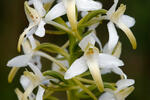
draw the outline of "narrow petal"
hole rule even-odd
[[[118,43],[115,48],[112,54],[114,56],[118,58],[120,58],[120,57],[122,50],[122,46],[121,42],[118,42]]]
[[[39,85],[38,91],[36,96],[36,100],[43,100],[43,95],[45,91],[45,89],[40,86]]]
[[[85,62],[85,60],[83,56],[81,57],[73,62],[73,63],[70,67],[65,74],[64,78],[67,79],[71,79],[71,78],[81,74],[85,72],[88,68]]]
[[[26,50],[27,52],[31,52],[33,48],[34,50],[36,47],[36,42],[33,36],[33,35],[29,36],[28,38],[31,44],[31,46],[30,45],[28,42],[28,49]],[[25,45],[24,50],[26,49],[26,47]],[[31,47],[32,46],[32,49]]]
[[[115,66],[113,67],[118,66],[122,66],[125,64],[123,62],[116,57],[113,56],[108,54],[102,53],[100,54],[99,55],[99,59],[98,57],[100,68],[109,68]]]
[[[18,100],[22,100],[23,94],[17,87],[15,90],[16,95],[17,93]]]
[[[116,29],[113,23],[111,22],[110,21],[107,25],[109,34],[109,38],[108,42],[104,47],[103,52],[106,53],[112,54],[113,51],[118,42],[119,37],[117,33]]]
[[[8,60],[7,66],[12,67],[14,66],[19,67],[23,67],[27,66],[27,64],[30,60],[31,59],[31,55],[20,55],[22,56],[18,56],[14,58],[9,61]]]
[[[45,36],[45,30],[44,26],[46,23],[45,22],[41,20],[35,33],[37,36],[41,37]]]
[[[118,23],[116,23],[119,28],[125,33],[130,41],[130,42],[132,45],[133,49],[136,49],[137,46],[136,39],[133,34],[131,30],[124,24],[120,22]]]
[[[116,94],[118,100],[125,100],[126,97],[130,95],[128,94],[131,94],[133,92],[134,88],[134,86],[129,86],[131,87],[126,88],[121,91],[120,91],[117,93]]]
[[[36,75],[42,78],[43,77],[42,73],[39,69],[38,67],[31,63],[28,63],[29,67],[32,69],[35,74]]]
[[[120,80],[116,83],[117,89],[118,91],[128,87],[134,84],[136,82],[132,79],[122,79],[124,80]]]
[[[91,34],[95,40],[98,44],[100,48],[101,52],[102,50],[102,45],[100,40],[96,35],[96,31],[94,30],[92,34],[91,32]],[[94,27],[96,26],[91,26]]]
[[[118,2],[118,0],[114,0],[114,3],[110,9],[108,10],[107,15],[110,16],[115,12]]]
[[[100,70],[98,62],[98,57],[99,57],[97,53],[98,52],[94,52],[93,50],[94,54],[85,55],[87,65],[88,65],[90,72],[98,88],[100,92],[103,92],[104,90],[103,80],[102,79]]]
[[[123,76],[124,79],[127,79],[126,73],[125,75],[122,70],[118,67],[114,67],[113,69],[112,67],[112,71],[117,74],[121,76]]]
[[[97,10],[102,8],[102,4],[99,2],[92,0],[76,0],[76,4],[79,11],[88,11]]]
[[[43,17],[46,13],[46,12],[44,8],[41,0],[33,0],[33,4],[35,8],[38,12],[41,17]]]
[[[67,16],[72,29],[74,32],[77,32],[77,23],[76,14],[75,1],[77,0],[64,0],[64,4],[67,12]]]
[[[18,67],[13,67],[9,73],[8,77],[8,81],[10,84],[13,80],[16,74],[20,68]]]
[[[92,33],[90,33],[90,34],[86,36],[80,41],[79,46],[84,52],[85,50],[89,43],[90,44],[95,45],[95,40],[92,35]]]
[[[124,23],[128,28],[129,26],[129,28],[134,26],[135,24],[135,19],[134,18],[127,15],[123,15],[119,18],[119,22],[120,22]]]
[[[46,21],[50,21],[65,14],[66,14],[66,10],[64,6],[63,2],[59,2],[61,3],[56,4],[47,14],[45,18]]]

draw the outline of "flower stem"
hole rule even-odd
[[[78,80],[74,78],[73,79],[75,82],[77,84],[90,96],[95,100],[97,100],[96,96],[88,89]]]

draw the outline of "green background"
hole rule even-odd
[[[128,98],[128,100],[150,100],[150,59],[149,61],[150,52],[149,54],[150,48],[150,32],[149,34],[150,26],[150,0],[120,0],[120,2],[125,4],[127,5],[127,9],[126,14],[133,16],[136,20],[136,24],[132,29],[135,36],[137,40],[138,46],[137,50],[132,50],[131,46],[127,38],[123,33],[123,32],[119,30],[118,32],[120,36],[120,39],[123,44],[122,58],[125,63],[125,67],[123,68],[124,72],[128,75],[128,78],[132,78],[136,80],[135,86],[135,90]],[[18,38],[21,33],[28,24],[26,17],[24,13],[24,0],[1,0],[0,4],[0,58],[0,100],[17,100],[16,95],[13,90],[18,86],[19,86],[19,74],[22,74],[23,69],[19,71],[19,73],[16,77],[13,83],[9,84],[7,80],[7,77],[10,70],[11,69],[6,66],[7,61],[13,57],[19,54],[16,49]],[[104,44],[108,37],[106,26],[105,24],[104,26],[100,26],[97,30],[98,31],[98,35],[101,39]],[[64,37],[62,36],[49,36],[48,34],[48,38],[44,38],[43,42],[44,41],[46,41],[56,43],[60,43],[64,42],[62,38]],[[104,3],[104,8],[108,8],[111,6],[112,2],[111,0],[102,0],[100,1]]]

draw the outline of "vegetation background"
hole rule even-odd
[[[134,33],[137,40],[138,46],[137,50],[132,50],[131,46],[127,38],[123,33],[122,31],[119,31],[119,35],[122,37],[120,39],[123,43],[123,47],[122,58],[125,63],[125,67],[123,69],[126,74],[127,72],[128,78],[136,79],[135,90],[128,98],[128,100],[150,100],[150,94],[149,96],[150,90],[150,58],[149,60],[150,54],[150,31],[149,33],[150,27],[150,0],[120,0],[120,2],[126,4],[127,6],[127,10],[126,14],[133,16],[136,20],[136,25],[132,28],[133,32]],[[7,61],[13,57],[19,54],[16,49],[17,43],[19,36],[28,24],[24,11],[24,0],[1,0],[0,7],[1,10],[0,15],[0,100],[17,100],[16,93],[15,95],[14,90],[17,86],[21,86],[19,84],[19,78],[20,74],[22,74],[23,70],[24,69],[20,70],[12,84],[8,84],[7,77],[10,70],[11,69],[6,66]],[[97,29],[98,35],[102,40],[104,44],[107,40],[108,39],[103,37],[108,37],[107,31],[106,26],[101,26]],[[48,36],[48,38],[44,38],[44,41],[52,42],[57,44],[65,42],[62,38],[65,36]],[[101,0],[102,3],[103,1],[104,8],[108,8],[112,5],[113,1],[114,0]]]

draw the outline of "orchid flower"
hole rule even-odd
[[[79,12],[80,11],[90,11],[97,10],[102,8],[102,4],[99,2],[92,0],[62,0],[64,1],[60,2],[53,7],[48,13],[45,17],[45,19],[47,22],[52,20],[56,18],[66,14],[67,12],[67,15],[68,19],[73,31],[77,32],[77,27],[76,12],[76,6]],[[77,36],[80,38],[78,35]]]
[[[7,66],[11,67],[15,66],[16,67],[23,67],[27,66],[29,62],[32,63],[36,63],[37,66],[40,70],[41,68],[40,56],[36,55],[35,52],[31,47],[28,40],[24,41],[22,44],[23,50],[25,54],[23,55],[22,55],[15,57],[12,59],[8,61]],[[34,42],[33,40],[32,42]]]
[[[45,89],[40,86],[40,84],[44,84],[44,82],[48,80],[49,79],[47,79],[43,76],[41,72],[37,67],[38,66],[33,65],[32,63],[28,63],[28,64],[33,71],[34,69],[34,73],[26,71],[25,70],[24,75],[21,76],[20,82],[23,87],[25,91],[21,96],[18,95],[18,99],[20,97],[21,99],[22,100],[28,100],[27,98],[29,97],[29,100],[33,100],[36,98],[36,100],[42,100]],[[32,91],[36,88],[37,86],[38,88],[37,96],[35,97],[35,96]]]
[[[99,100],[125,100],[125,99],[134,89],[134,87],[130,85],[133,85],[134,84],[134,80],[130,79],[123,79],[125,80],[120,80],[116,83],[117,89],[115,90],[106,89],[106,92],[100,96]]]
[[[99,53],[99,49],[94,46],[96,41],[95,42],[95,37],[94,39],[90,33],[89,35],[83,38],[79,44],[80,48],[84,51],[84,55],[79,58],[73,62],[73,63],[70,67],[65,74],[65,79],[69,79],[76,76],[81,74],[85,72],[89,68],[90,71],[94,80],[95,80],[99,90],[102,92],[103,90],[104,89],[102,80],[101,76],[100,67],[101,69],[106,68],[110,68],[111,66],[115,67],[122,66],[124,65],[122,61],[115,57],[105,53]]]
[[[43,6],[43,2],[40,0],[30,0],[28,3],[27,0],[24,4],[24,7],[27,18],[29,22],[29,25],[20,36],[18,43],[18,51],[20,51],[20,44],[21,46],[23,39],[24,41],[24,37],[26,34],[26,38],[27,38],[33,34],[36,33],[34,34],[40,37],[43,37],[45,34],[45,30],[44,25],[46,24],[44,20],[43,19],[44,15],[45,17],[46,12]],[[52,2],[52,0],[47,0],[49,1],[44,3],[47,3]],[[33,3],[34,8],[30,7],[29,4],[32,5]]]
[[[126,11],[126,6],[122,4],[121,5],[116,11],[116,9],[118,2],[118,0],[114,0],[114,3],[110,9],[109,9],[105,18],[109,20],[110,20],[110,21],[107,26],[108,27],[108,31],[111,33],[115,32],[116,34],[116,30],[114,25],[115,23],[117,27],[118,27],[126,34],[130,41],[132,45],[133,49],[136,49],[136,40],[131,30],[130,31],[130,27],[134,26],[135,22],[135,19],[127,15],[124,15],[125,9]],[[112,44],[110,43],[113,43],[113,45],[117,43],[115,42],[109,42],[108,45],[109,48]],[[110,49],[112,49],[111,47]],[[112,36],[113,38],[113,35]]]

